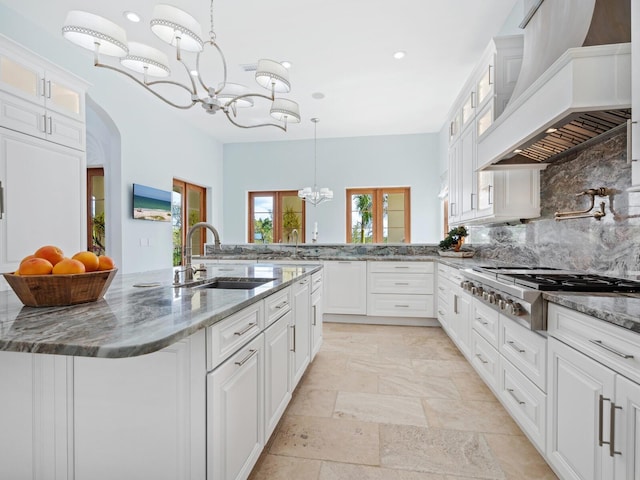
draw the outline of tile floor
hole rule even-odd
[[[553,479],[557,478],[525,436],[442,330],[434,327],[410,327],[327,323],[324,327],[324,344],[293,395],[292,400],[251,475],[249,480],[388,480]]]

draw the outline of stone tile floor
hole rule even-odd
[[[443,331],[435,327],[413,327],[325,323],[323,346],[298,386],[287,409],[251,475],[250,480],[458,480],[480,479],[540,480],[557,478],[542,458]]]

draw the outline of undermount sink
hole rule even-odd
[[[217,278],[210,281],[206,280],[192,287],[199,288],[234,289],[241,289],[248,290],[256,288],[266,283],[273,281],[273,278],[260,278],[239,277],[235,278]]]

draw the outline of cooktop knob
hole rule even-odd
[[[498,302],[498,305],[501,310],[504,310],[506,307],[506,301],[504,299],[500,299]]]
[[[494,292],[490,292],[488,296],[488,300],[490,304],[495,304],[496,302],[496,296]]]
[[[478,288],[474,286],[472,286],[470,290],[470,291],[472,295],[476,295],[477,293]]]
[[[483,296],[484,294],[484,290],[482,286],[478,286],[480,287],[477,287],[475,295],[478,296]]]
[[[522,308],[520,304],[518,303],[512,303],[510,310],[510,313],[515,316],[521,315],[522,311]]]

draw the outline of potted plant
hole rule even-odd
[[[452,250],[455,252],[459,252],[464,242],[464,238],[469,234],[467,230],[464,226],[460,226],[450,230],[447,235],[439,244],[439,248],[443,251]]]

